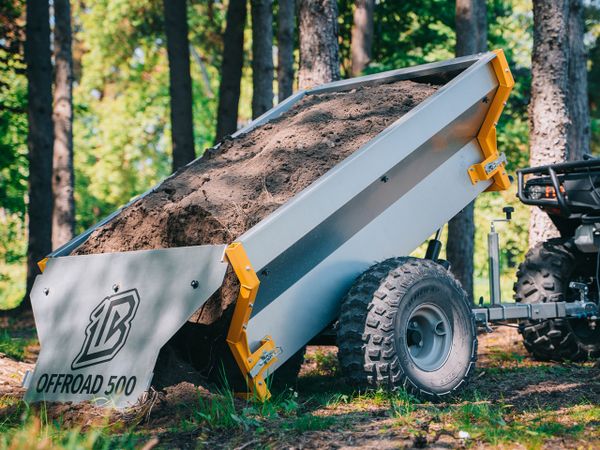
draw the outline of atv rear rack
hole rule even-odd
[[[581,161],[577,161],[554,164],[517,170],[518,186],[517,196],[523,204],[545,208],[559,208],[562,214],[568,217],[574,213],[573,209],[579,207],[589,207],[589,205],[581,204],[569,198],[568,193],[564,185],[564,180],[566,175],[588,175],[593,170],[600,171],[600,159],[590,158]],[[525,181],[525,175],[532,175],[535,177],[548,177],[551,182],[553,190],[551,194],[551,198],[532,198],[527,191]]]

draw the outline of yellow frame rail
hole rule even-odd
[[[250,350],[247,338],[246,329],[252,310],[260,282],[241,243],[236,242],[229,245],[225,251],[225,255],[232,267],[240,283],[240,288],[233,316],[227,336],[227,342],[239,367],[245,378],[250,392],[243,395],[254,396],[261,401],[267,400],[271,395],[264,379],[264,373],[267,368],[276,361],[277,348],[270,336],[263,337],[259,348],[254,353]]]
[[[494,50],[496,57],[491,62],[494,71],[498,79],[499,85],[486,116],[477,136],[478,141],[480,145],[485,158],[483,162],[471,166],[468,171],[472,183],[475,184],[480,181],[492,179],[494,183],[485,191],[493,191],[506,190],[510,185],[510,180],[507,174],[505,166],[505,157],[499,154],[497,147],[496,132],[496,127],[500,116],[503,110],[510,93],[514,85],[514,80],[509,67],[505,56],[502,49]]]

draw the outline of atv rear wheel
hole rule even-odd
[[[564,301],[572,301],[578,298],[578,294],[569,288],[570,281],[577,281],[591,283],[595,274],[596,254],[580,253],[571,241],[559,239],[552,239],[538,244],[528,251],[524,262],[518,267],[517,280],[514,286],[515,301],[525,303],[542,303]],[[550,320],[529,320],[520,322],[519,331],[523,337],[524,345],[530,354],[540,360],[557,360],[583,361],[589,358],[600,356],[600,328],[591,329],[587,319],[570,319],[559,318]]]
[[[432,261],[413,258],[393,258],[374,265],[357,279],[342,303],[338,332],[339,360],[342,371],[352,385],[393,389],[404,387],[412,394],[425,399],[438,399],[457,392],[473,372],[477,355],[477,340],[475,323],[466,294],[458,282],[446,269]]]

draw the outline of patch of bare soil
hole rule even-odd
[[[75,253],[85,254],[210,244],[222,244],[231,242],[363,145],[436,91],[436,86],[408,81],[399,81],[393,83],[353,89],[349,91],[309,95],[281,116],[241,136],[223,141],[216,149],[207,150],[202,158],[166,180],[151,193],[127,208],[107,224],[97,229]],[[235,299],[235,290],[231,290],[231,294],[210,300],[221,304],[219,308],[207,308],[199,322],[210,324],[219,318],[221,311]]]
[[[574,406],[585,401],[600,405],[600,370],[591,363],[584,364],[539,362],[530,358],[524,348],[519,334],[515,328],[499,327],[495,332],[480,338],[478,365],[479,369],[472,387],[493,399],[500,399],[515,406],[516,410],[525,410],[533,406],[553,409]]]
[[[24,390],[20,385],[27,370],[33,370],[34,364],[16,361],[9,357],[1,353],[0,354],[0,398],[7,395],[20,398],[24,395]]]

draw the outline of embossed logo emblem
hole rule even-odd
[[[90,321],[85,331],[85,340],[79,353],[72,363],[70,367],[74,370],[110,361],[115,357],[125,344],[128,337],[132,321],[135,316],[140,300],[139,295],[136,289],[126,291],[104,298],[95,308],[90,315]]]

